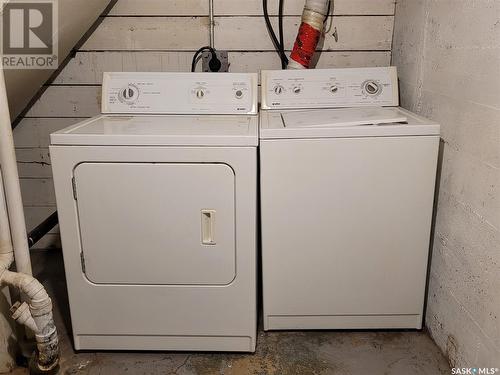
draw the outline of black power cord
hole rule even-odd
[[[215,49],[209,46],[204,46],[197,50],[194,55],[192,61],[191,68],[191,72],[195,72],[197,63],[198,61],[198,56],[205,51],[209,50],[211,54],[211,58],[209,62],[209,70],[212,72],[219,72],[222,66],[222,62],[218,59],[217,54]]]
[[[275,49],[279,56],[282,64],[282,68],[283,66],[285,69],[288,64],[288,59],[285,54],[282,46],[275,33],[271,23],[270,20],[268,12],[268,5],[267,0],[263,0],[263,12],[266,25],[267,28]]]
[[[328,4],[327,12],[325,18],[324,23],[326,23],[330,15],[330,13],[332,9],[332,1],[334,0],[330,0]]]
[[[288,64],[288,60],[286,57],[284,43],[283,17],[284,15],[284,0],[279,0],[279,12],[278,16],[279,26],[279,38],[280,48],[282,59],[282,69],[286,69]],[[283,56],[285,57],[283,60]]]

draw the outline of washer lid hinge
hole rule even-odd
[[[77,200],[77,196],[76,183],[75,177],[72,177],[72,184],[73,196],[75,200]]]
[[[85,262],[84,253],[82,252],[80,253],[81,263],[82,271],[85,275],[86,270],[85,269]]]

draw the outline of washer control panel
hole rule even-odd
[[[370,68],[323,69],[262,71],[262,109],[335,108],[365,106],[399,106],[398,84],[396,67],[389,67],[379,68]]]
[[[258,106],[257,97],[257,89],[258,79],[256,74],[222,73],[131,73],[117,72],[115,73],[104,73],[102,93],[102,113],[110,113],[165,114],[256,114]]]

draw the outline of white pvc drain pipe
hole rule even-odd
[[[59,348],[57,331],[52,314],[52,304],[51,300],[42,284],[31,276],[32,271],[25,222],[14,144],[3,69],[0,69],[0,193],[0,285],[7,285],[18,289],[26,302],[16,302],[11,308],[12,317],[19,323],[25,326],[35,334],[37,348],[30,362],[30,370],[35,373],[48,374],[57,370],[59,362]],[[8,271],[15,259],[17,272]]]

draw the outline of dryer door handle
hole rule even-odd
[[[202,240],[202,245],[216,245],[215,236],[215,216],[216,210],[202,210],[201,213]]]

